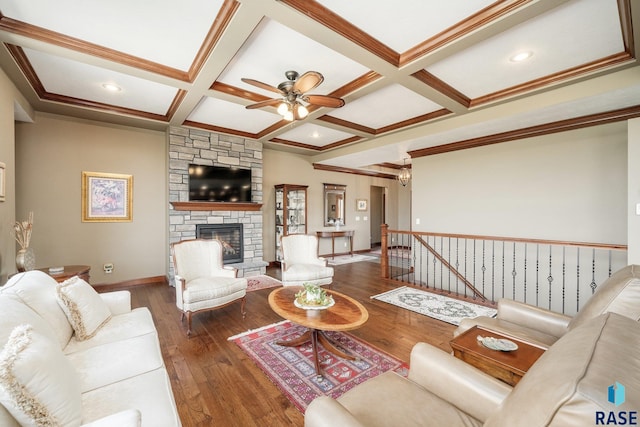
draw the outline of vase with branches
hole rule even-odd
[[[25,221],[16,221],[14,224],[13,229],[16,242],[20,245],[21,249],[17,252],[16,259],[16,264],[18,271],[23,271],[32,270],[35,266],[35,257],[33,251],[29,246],[31,238],[33,226],[33,212],[29,212],[28,219]]]
[[[26,249],[29,247],[33,226],[33,212],[29,212],[28,219],[25,221],[16,221],[13,228],[14,228],[15,238],[21,249]]]

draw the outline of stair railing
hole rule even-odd
[[[613,273],[626,265],[627,245],[488,236],[391,230],[384,223],[381,227],[381,277],[392,282],[427,288],[440,293],[449,294],[494,306],[498,298],[509,298],[573,316],[595,291],[599,285]]]

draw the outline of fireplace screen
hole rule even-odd
[[[243,262],[243,226],[240,222],[236,224],[204,224],[196,225],[196,238],[211,239],[216,239],[221,242],[223,249],[223,258],[224,264],[238,263]]]

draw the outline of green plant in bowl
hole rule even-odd
[[[327,292],[319,286],[307,283],[303,284],[303,289],[296,293],[295,298],[296,302],[301,306],[308,307],[325,307],[333,304],[333,299],[331,295],[327,294]]]

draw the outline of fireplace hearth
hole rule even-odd
[[[242,263],[244,258],[243,255],[243,223],[234,223],[232,224],[196,224],[196,238],[211,239],[216,239],[221,242],[223,249],[223,260],[224,264]]]

